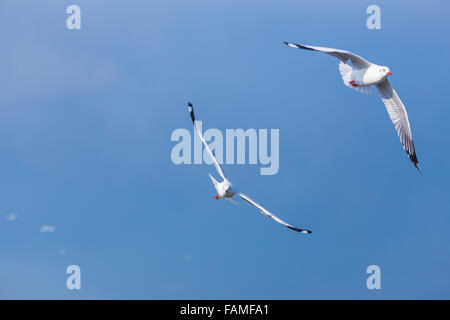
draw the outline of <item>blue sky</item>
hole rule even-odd
[[[29,1],[3,0],[0,4],[0,88],[0,298],[115,299],[187,299],[260,298],[269,299],[340,298],[371,299],[450,298],[450,235],[449,104],[446,60],[450,57],[448,3],[437,1],[227,1],[96,1]],[[259,165],[224,165],[225,172],[240,189],[288,222],[314,230],[310,237],[280,227],[243,202],[237,207],[227,201],[217,200],[207,172],[216,174],[212,165],[174,165],[170,159],[172,130],[179,128],[192,129],[185,104],[192,100],[204,128],[276,128],[280,130],[280,169],[277,175],[260,176]],[[288,48],[281,43],[287,41],[346,49],[392,69],[391,82],[406,106],[423,175],[418,174],[403,150],[378,94],[363,95],[342,85],[337,61],[326,55]],[[65,23],[67,6],[77,3],[82,9],[82,30],[67,30]],[[67,265],[80,265],[83,289],[70,291],[65,287]],[[381,7],[382,30],[366,29],[366,8],[373,3]],[[380,265],[382,290],[366,289],[366,267],[373,264]],[[40,233],[42,225],[55,226],[55,232]],[[12,222],[5,217],[16,211],[18,217]]]

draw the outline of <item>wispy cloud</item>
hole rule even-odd
[[[188,253],[185,253],[184,257],[186,261],[190,261],[192,258],[192,257],[191,253],[187,252]]]
[[[18,218],[18,214],[16,212],[12,212],[14,213],[7,214],[5,217],[7,221],[13,221],[17,219]]]
[[[65,52],[60,49],[44,44],[41,39],[28,38],[26,42],[20,43],[16,40],[12,40],[8,43],[12,48],[10,52],[0,52],[0,59],[8,59],[8,64],[7,69],[2,70],[2,77],[0,77],[0,85],[8,87],[9,93],[2,94],[1,99],[6,98],[12,99],[14,95],[22,93],[27,99],[45,98],[52,97],[57,94],[78,91],[92,91],[96,88],[102,88],[114,82],[118,76],[117,66],[112,62],[90,55],[84,54],[82,58],[76,59],[71,58],[71,52]],[[66,76],[70,73],[70,77]],[[28,96],[24,94],[26,92]]]
[[[40,232],[43,233],[49,232],[53,232],[55,231],[55,227],[53,226],[51,226],[46,224],[42,226],[41,225]]]

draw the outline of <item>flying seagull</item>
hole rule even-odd
[[[246,195],[237,191],[232,185],[232,184],[225,176],[217,160],[209,148],[201,133],[198,128],[196,124],[195,116],[193,106],[189,101],[188,107],[191,119],[194,126],[198,134],[210,156],[214,163],[216,169],[220,176],[222,177],[223,181],[219,182],[216,180],[209,174],[210,177],[218,194],[214,197],[217,199],[223,198],[228,199],[234,202],[233,196],[237,195],[243,200],[255,207],[268,217],[285,226],[292,230],[302,233],[308,234],[312,232],[305,229],[301,229],[293,226],[285,222],[271,213]]]
[[[370,85],[374,85],[379,93],[398,134],[403,147],[416,168],[421,172],[418,162],[413,141],[409,122],[406,110],[403,104],[395,91],[391,86],[387,77],[392,74],[388,67],[374,64],[368,61],[363,58],[348,51],[337,49],[297,44],[288,42],[283,42],[289,47],[322,52],[340,60],[339,69],[345,85],[363,93],[371,93]],[[353,67],[346,63],[349,59],[352,63]]]

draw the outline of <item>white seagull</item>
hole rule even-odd
[[[214,197],[217,199],[223,198],[228,199],[234,202],[233,196],[238,195],[242,199],[248,203],[254,206],[258,209],[265,215],[270,218],[294,231],[307,234],[311,233],[311,230],[301,229],[293,226],[285,222],[271,213],[246,195],[237,191],[232,185],[232,184],[225,176],[218,162],[208,146],[201,133],[197,127],[193,107],[193,106],[189,101],[188,107],[191,119],[194,126],[197,132],[205,147],[213,161],[216,169],[219,174],[223,179],[222,183],[217,181],[209,174],[210,177],[218,194]]]
[[[288,42],[283,42],[290,47],[302,49],[322,52],[341,60],[339,67],[340,72],[345,85],[364,93],[371,93],[370,86],[375,85],[387,109],[389,115],[396,129],[403,147],[416,168],[421,172],[418,162],[413,141],[409,122],[406,110],[403,104],[395,91],[391,86],[387,77],[392,74],[388,67],[374,64],[368,61],[363,58],[348,51],[337,49],[297,44]],[[348,59],[352,62],[353,68],[347,64]]]

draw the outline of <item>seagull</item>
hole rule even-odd
[[[388,67],[374,64],[357,55],[347,51],[338,49],[297,44],[288,42],[284,42],[288,47],[322,52],[340,60],[339,69],[345,85],[358,91],[369,94],[371,93],[370,85],[375,86],[383,102],[394,125],[404,149],[416,168],[421,172],[418,162],[413,141],[409,122],[406,110],[402,102],[395,91],[390,84],[388,78],[392,73]],[[352,66],[346,63],[350,59]]]
[[[210,173],[209,175],[213,184],[218,194],[214,197],[217,199],[224,198],[230,200],[235,203],[233,198],[236,194],[243,200],[257,208],[261,213],[292,230],[302,233],[306,234],[310,234],[311,230],[301,229],[293,226],[285,222],[273,214],[256,202],[246,195],[237,191],[237,189],[233,187],[232,183],[226,178],[217,160],[209,148],[201,133],[196,124],[195,116],[193,107],[192,103],[188,102],[188,108],[192,122],[194,126],[208,153],[213,161],[218,174],[222,177],[223,181],[219,182],[213,178]]]

